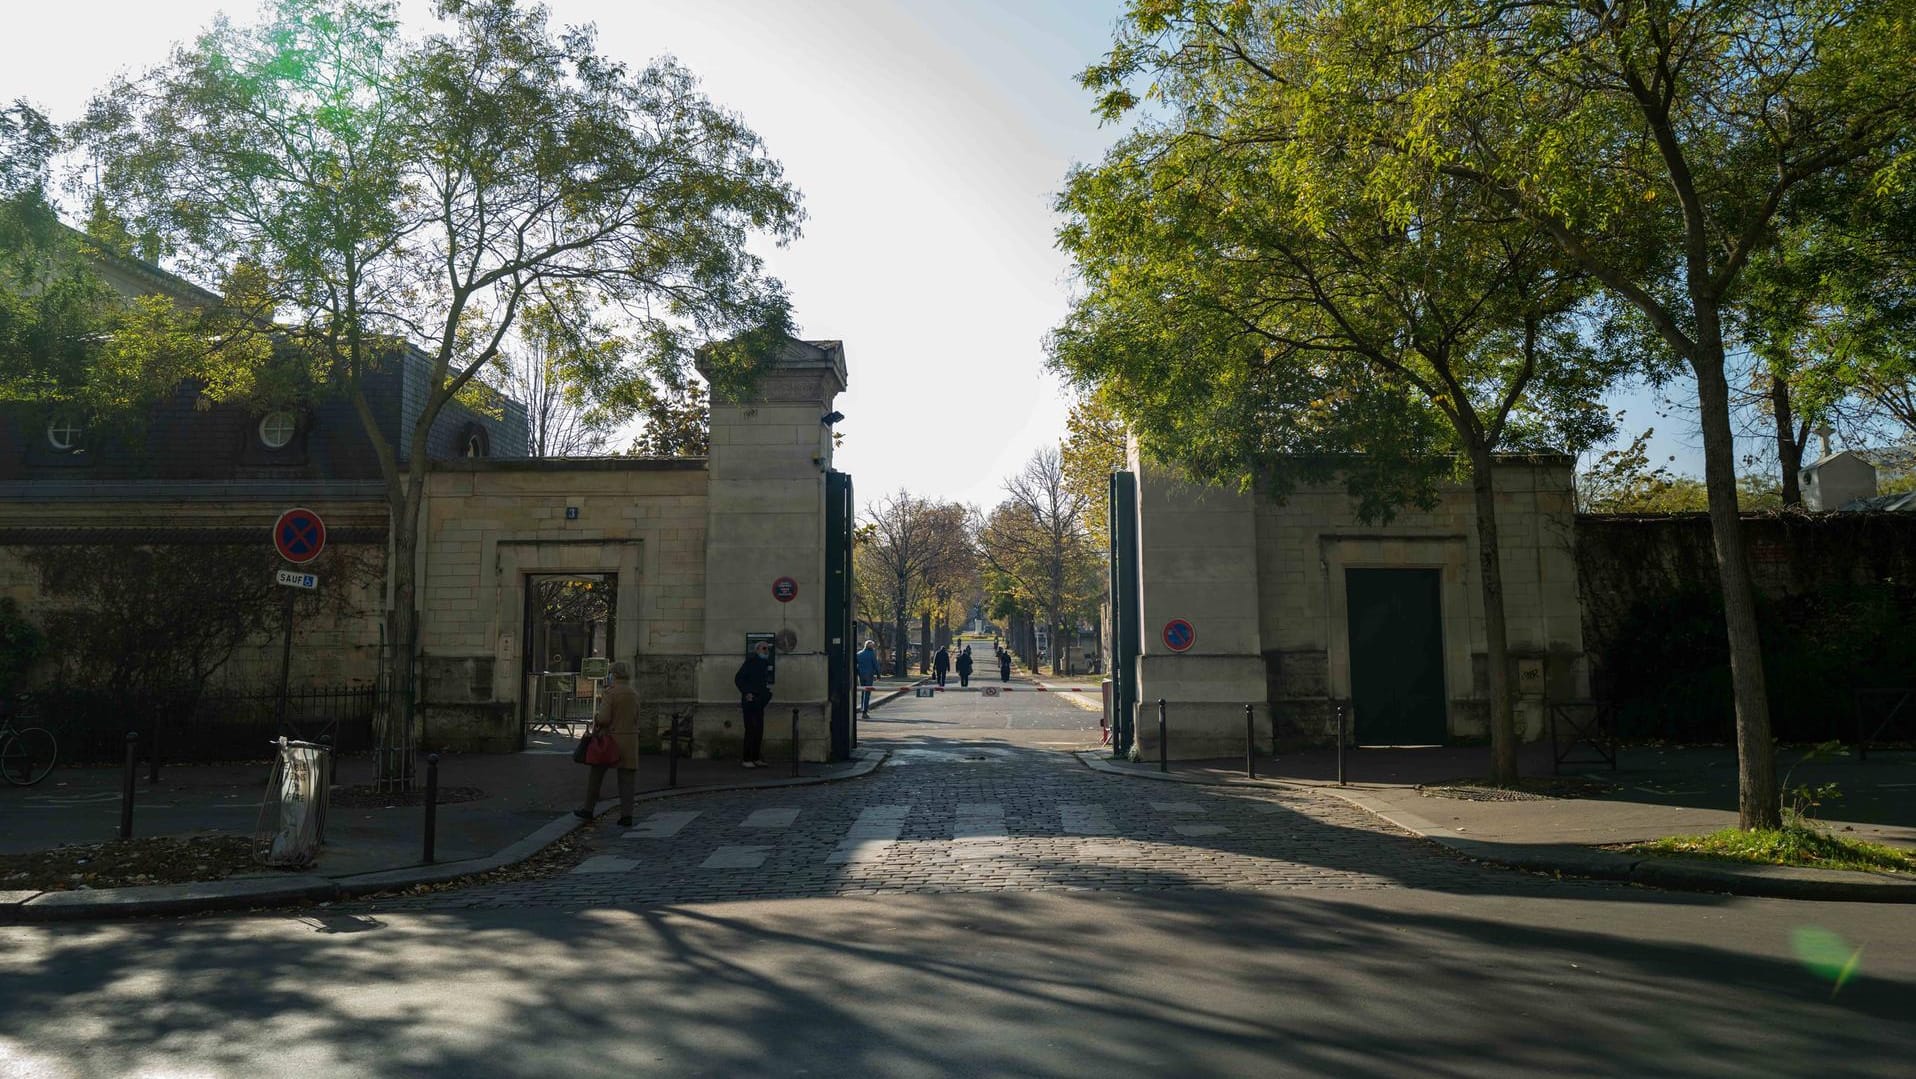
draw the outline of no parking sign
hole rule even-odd
[[[1167,648],[1174,653],[1182,653],[1187,651],[1195,644],[1195,630],[1190,622],[1179,617],[1166,623],[1162,632],[1162,639]]]
[[[325,547],[326,531],[322,520],[315,512],[304,508],[293,508],[281,513],[272,531],[276,550],[286,561],[296,564],[304,564],[316,558]]]

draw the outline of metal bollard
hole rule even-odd
[[[1244,709],[1246,729],[1245,754],[1245,764],[1247,778],[1256,778],[1255,756],[1254,710],[1252,705],[1247,704]]]
[[[126,734],[125,764],[123,778],[122,801],[119,831],[119,838],[128,840],[132,836],[139,736],[137,732],[130,731]]]
[[[799,715],[799,707],[793,707],[792,712],[791,738],[792,750],[792,775],[797,778],[800,774]]]
[[[162,724],[163,708],[156,707],[154,712],[153,727],[153,739],[148,751],[149,770],[147,780],[149,786],[158,782],[160,769],[160,733]]]
[[[325,830],[330,801],[330,791],[333,784],[335,766],[334,761],[334,738],[330,735],[322,735],[319,739],[319,743],[322,747],[319,781],[319,789],[317,793],[318,823],[316,838],[323,843],[325,838]]]
[[[1345,751],[1346,729],[1345,707],[1340,703],[1336,708],[1336,738],[1337,742],[1336,753],[1336,759],[1337,781],[1340,786],[1346,785]]]
[[[679,750],[679,732],[680,714],[675,712],[671,716],[668,731],[668,788],[676,788]]]
[[[1158,733],[1160,752],[1160,772],[1168,772],[1168,739],[1166,717],[1166,700],[1160,697],[1157,702],[1158,716]]]
[[[435,862],[436,803],[438,787],[438,771],[439,757],[437,753],[428,755],[428,762],[426,782],[423,861],[429,864]]]

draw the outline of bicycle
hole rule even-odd
[[[12,713],[0,708],[0,774],[8,783],[18,786],[31,786],[43,780],[53,769],[58,757],[57,741],[51,732],[39,727],[15,728]]]

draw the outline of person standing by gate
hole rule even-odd
[[[966,645],[960,652],[956,660],[955,667],[960,680],[961,687],[967,687],[974,666],[970,646]]]
[[[609,681],[602,693],[593,724],[593,733],[609,735],[618,746],[618,757],[615,764],[593,764],[590,769],[584,807],[573,812],[581,819],[591,820],[597,806],[606,772],[610,768],[616,768],[621,814],[618,823],[620,827],[631,827],[639,757],[638,734],[640,699],[635,688],[631,686],[631,666],[623,660],[609,666]]]
[[[937,684],[941,688],[945,686],[950,668],[951,657],[947,648],[941,645],[934,656],[933,668]]]
[[[856,672],[861,692],[860,710],[865,718],[870,718],[871,697],[880,665],[874,641],[868,639],[864,643],[864,648],[856,655]]]
[[[1010,679],[1012,653],[1007,649],[1000,648],[998,652],[998,661],[1001,678],[1001,682],[1008,683]]]
[[[735,685],[740,692],[744,732],[744,742],[742,750],[742,766],[748,768],[765,767],[761,755],[765,710],[772,697],[770,682],[771,677],[770,644],[759,640],[735,674]]]

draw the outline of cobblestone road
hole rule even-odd
[[[890,749],[890,758],[870,777],[831,785],[695,795],[647,803],[629,831],[602,819],[590,836],[592,855],[570,872],[548,878],[375,903],[383,910],[415,906],[614,906],[756,898],[847,896],[926,892],[1292,888],[1368,889],[1400,887],[1470,890],[1494,878],[1507,891],[1531,879],[1462,862],[1335,798],[1314,792],[1190,786],[1128,779],[1090,771],[1066,750],[1096,740],[1095,716],[1055,695],[1024,692],[993,699],[955,692],[934,700],[900,700],[862,728],[865,744]]]

